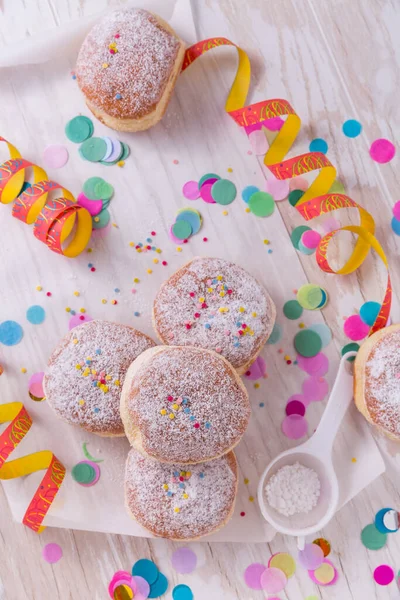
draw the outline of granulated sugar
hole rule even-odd
[[[301,513],[308,513],[316,506],[320,493],[320,482],[317,473],[313,470],[304,466],[298,462],[291,465],[287,465],[279,469],[268,481],[265,487],[265,491],[268,503],[281,514],[285,516],[290,516]]]

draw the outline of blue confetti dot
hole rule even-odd
[[[140,559],[133,565],[132,570],[132,576],[140,576],[144,578],[150,585],[154,584],[158,578],[160,574],[158,568],[153,561],[146,559]]]
[[[180,473],[177,471],[176,471],[173,473],[174,477],[179,477]]]
[[[208,421],[207,423],[206,421],[205,426],[207,429],[211,428],[211,425]]]
[[[71,309],[70,314],[74,316],[75,314],[76,316],[76,311],[74,310],[72,310]]]
[[[326,154],[328,150],[328,145],[326,141],[321,138],[316,138],[310,143],[309,148],[310,152],[320,152],[324,154]]]
[[[171,491],[168,491],[167,494],[168,497],[172,497],[172,495],[173,495]]]
[[[99,413],[100,411],[101,410],[97,407],[95,407],[94,410],[95,413]]]
[[[204,478],[204,474],[205,473],[201,472],[200,471],[199,476],[202,480]]]
[[[152,238],[148,237],[150,238],[148,238],[145,240],[149,243],[152,243]]]
[[[185,414],[190,414],[190,412],[191,412],[189,408],[185,408],[184,411]]]
[[[116,99],[118,100],[122,98],[121,94],[117,93],[115,96],[115,100]]]
[[[72,75],[72,79],[75,80],[76,80],[76,75]]]
[[[270,249],[268,250],[268,254],[270,254],[274,251],[271,249]]]
[[[119,293],[120,291],[120,289],[119,288],[115,288],[114,291],[115,293]]]
[[[169,583],[167,579],[163,573],[159,573],[157,578],[155,582],[150,586],[150,592],[147,598],[157,598],[165,594],[168,588]]]
[[[140,315],[141,314],[137,311],[135,311],[134,314],[134,316],[139,317]]]
[[[95,381],[91,383],[93,384],[92,385],[93,387],[97,387],[97,382]]]
[[[358,136],[361,132],[362,130],[362,126],[360,122],[356,120],[352,119],[345,121],[342,127],[343,132],[346,136],[350,138],[354,138]]]
[[[186,398],[184,398],[182,402],[182,404],[187,404],[188,403],[188,399]]]
[[[155,251],[156,249],[156,247],[154,246],[152,246],[152,250]]]
[[[255,193],[260,191],[258,187],[250,185],[246,187],[245,187],[242,192],[242,198],[244,201],[244,202],[248,203],[251,196]]]
[[[93,267],[93,264],[92,263],[88,263],[88,267],[91,268]]]
[[[262,402],[260,403],[259,404],[260,407],[264,407],[264,403]]]
[[[185,488],[185,484],[184,483],[180,483],[179,486],[179,488],[184,489]]]
[[[203,326],[207,329],[210,329],[211,327],[212,326],[208,323],[207,323]]]
[[[0,324],[0,342],[7,346],[12,346],[18,344],[21,340],[23,336],[23,330],[21,326],[15,321],[9,320],[10,321],[5,321]]]
[[[96,349],[96,353],[97,355],[101,355],[101,349]]]
[[[391,222],[391,226],[393,231],[396,235],[400,236],[400,221],[393,217]]]
[[[190,421],[194,421],[195,419],[195,417],[194,416],[190,416]]]
[[[378,302],[368,301],[361,306],[360,311],[360,317],[364,323],[370,326],[374,324],[379,313],[381,306]]]
[[[143,246],[144,245],[140,242],[139,241],[138,245],[141,249]]]
[[[186,585],[182,584],[180,584],[175,587],[172,592],[172,596],[173,600],[193,600],[193,593],[190,587]]]
[[[41,306],[37,305],[34,305],[27,309],[26,316],[28,321],[33,324],[42,324],[45,319],[45,311]]]

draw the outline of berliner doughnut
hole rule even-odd
[[[124,430],[119,411],[121,390],[128,367],[142,352],[156,345],[149,337],[128,326],[100,320],[94,320],[73,328],[63,339],[48,359],[48,368],[44,378],[44,390],[48,402],[58,417],[70,424],[78,425],[87,431],[103,436],[124,436]]]
[[[400,441],[400,325],[392,325],[376,332],[363,343],[356,357],[354,371],[354,394],[356,406],[368,421],[393,440]]]
[[[261,351],[273,328],[276,314],[275,306],[267,292],[254,278],[239,266],[220,258],[197,257],[182,267],[163,283],[155,299],[153,309],[153,324],[157,335],[163,344],[172,344],[180,346],[194,346],[213,350],[225,357],[241,375],[245,373]]]
[[[250,406],[247,392],[240,378],[226,359],[209,350],[190,347],[159,346],[145,351],[128,369],[121,395],[121,415],[126,434],[131,444],[140,452],[162,462],[170,463],[193,464],[217,458],[233,449],[240,440],[247,427],[250,414]]]
[[[94,115],[107,126],[116,130],[133,132],[147,129],[157,123],[165,112],[183,61],[185,50],[184,44],[169,25],[156,15],[141,9],[117,9],[104,17],[89,33],[84,41],[79,53],[75,70],[77,81],[85,97],[87,105]]]
[[[225,525],[233,514],[238,482],[238,470],[235,455],[231,452],[215,460],[190,466],[190,472],[185,464],[164,464],[142,455],[134,447],[128,455],[125,474],[125,501],[128,514],[154,535],[178,541],[183,540],[194,540],[217,531]]]

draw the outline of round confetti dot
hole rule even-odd
[[[270,559],[268,563],[268,567],[274,567],[281,570],[285,574],[288,579],[292,577],[295,573],[296,569],[296,563],[292,556],[289,553],[281,552],[273,555]]]
[[[298,354],[296,358],[298,367],[302,370],[310,375],[319,376],[323,376],[328,372],[329,368],[329,360],[326,355],[320,352],[316,356],[307,358],[299,355]]]
[[[275,203],[273,197],[269,194],[265,192],[260,191],[254,193],[250,198],[248,204],[250,209],[253,214],[259,217],[266,217],[271,215],[274,211],[275,207]]]
[[[294,178],[289,181],[289,187],[290,191],[297,190],[297,189],[303,191],[303,192],[307,190],[309,186],[307,179],[303,177],[299,176]]]
[[[17,322],[10,320],[0,323],[0,343],[1,343],[7,346],[12,346],[18,344],[22,340],[23,334],[23,330],[21,326]]]
[[[392,211],[394,216],[397,220],[400,220],[400,201],[397,201],[393,207]]]
[[[296,297],[301,306],[307,310],[315,310],[319,308],[324,298],[323,296],[322,289],[318,285],[314,284],[305,284],[299,288]]]
[[[83,185],[83,192],[86,197],[90,200],[99,200],[96,195],[96,187],[99,183],[103,183],[104,181],[102,178],[98,177],[91,177],[86,180]]]
[[[313,541],[313,544],[315,544],[319,546],[322,550],[324,555],[324,557],[326,557],[330,554],[331,550],[331,547],[330,542],[323,538],[318,538]]]
[[[275,344],[279,342],[282,337],[282,328],[280,324],[279,323],[275,323],[272,331],[267,341],[267,344]]]
[[[292,400],[287,403],[285,410],[287,416],[295,414],[296,415],[304,416],[306,411],[306,408],[304,403],[298,400]]]
[[[97,230],[105,228],[110,222],[110,218],[111,218],[109,211],[107,209],[103,209],[92,221],[92,225],[94,230]]]
[[[289,300],[284,304],[283,308],[283,312],[286,317],[291,320],[295,320],[299,318],[300,318],[303,313],[303,309],[302,307],[297,300]]]
[[[148,582],[142,577],[140,576],[134,576],[133,578],[136,583],[136,588],[137,592],[134,597],[140,600],[140,594],[144,599],[148,598],[150,591],[150,586]]]
[[[302,393],[308,402],[312,402],[321,401],[325,398],[328,393],[329,389],[328,382],[324,378],[320,377],[311,376],[305,380],[302,385]]]
[[[321,566],[314,570],[310,575],[311,579],[319,585],[331,585],[334,581],[337,576],[336,571],[332,564],[328,561],[324,561]]]
[[[378,550],[382,548],[386,545],[387,538],[387,534],[379,532],[375,525],[376,524],[369,524],[362,530],[361,535],[361,540],[363,544],[367,549],[372,550]]]
[[[358,341],[364,339],[368,335],[369,331],[369,326],[363,322],[359,315],[352,315],[345,320],[343,328],[345,335],[354,341]]]
[[[193,600],[194,596],[192,591],[190,587],[186,585],[182,584],[175,586],[172,592],[172,596],[173,600]]]
[[[288,197],[289,193],[289,184],[288,180],[280,180],[275,178],[271,178],[267,180],[266,188],[268,193],[270,193],[275,201],[281,201]]]
[[[249,185],[242,190],[242,198],[244,202],[248,203],[251,196],[255,193],[260,191],[258,187],[250,185]]]
[[[105,141],[101,138],[96,137],[92,137],[83,142],[79,150],[83,158],[91,162],[97,162],[103,159],[106,154],[107,150],[107,145]]]
[[[362,124],[358,121],[353,119],[349,119],[343,123],[342,129],[345,136],[349,137],[350,138],[354,138],[361,134],[362,128]]]
[[[309,249],[316,249],[321,239],[321,236],[317,231],[311,230],[304,232],[301,238],[301,241],[304,246]]]
[[[271,131],[278,131],[281,129],[285,122],[281,117],[273,117],[264,121],[264,124],[267,129]]]
[[[375,582],[379,585],[384,586],[389,585],[393,581],[394,577],[394,572],[392,568],[388,565],[379,565],[374,571],[373,575]]]
[[[185,198],[186,198],[190,200],[195,200],[199,198],[200,198],[200,194],[198,182],[192,180],[187,182],[183,185],[182,192]]]
[[[31,394],[37,398],[44,398],[45,394],[44,395],[43,384],[44,372],[39,372],[32,375],[29,380],[28,385],[28,389]]]
[[[299,189],[293,189],[289,194],[289,202],[293,207],[296,206],[296,205],[304,194],[304,191]]]
[[[41,306],[37,305],[34,305],[29,308],[28,309],[26,313],[26,317],[29,322],[33,324],[40,324],[44,322],[45,318],[45,311]]]
[[[306,543],[304,549],[299,551],[298,556],[298,560],[302,567],[308,570],[315,570],[323,564],[324,559],[324,555],[323,551],[321,547],[315,544],[310,543]]]
[[[230,181],[226,179],[220,179],[214,183],[211,190],[211,194],[216,203],[223,205],[228,205],[232,203],[235,199],[237,194],[236,186]]]
[[[400,526],[399,521],[399,514],[396,510],[392,509],[388,509],[383,516],[383,526],[385,527],[386,531],[392,533],[398,531]]]
[[[68,122],[65,128],[65,132],[67,137],[71,142],[78,143],[82,143],[92,135],[93,131],[93,124],[91,120],[87,117],[83,116],[77,116]]]
[[[298,332],[294,338],[294,345],[296,350],[301,356],[308,357],[312,357],[317,355],[320,351],[322,347],[322,343],[321,339],[317,333],[309,329],[305,329]]]
[[[368,301],[361,306],[360,311],[360,317],[365,324],[372,326],[375,322],[381,308],[381,306],[379,303],[372,301]]]
[[[265,360],[260,356],[258,356],[245,375],[248,380],[256,381],[266,376],[266,372],[267,372]]]
[[[94,482],[96,478],[97,473],[95,468],[95,464],[88,461],[82,461],[74,466],[71,471],[71,475],[76,482],[82,484],[90,484]]]
[[[320,152],[324,154],[326,154],[328,150],[328,145],[326,141],[321,138],[314,138],[316,139],[312,140],[309,146],[309,151],[312,152]]]
[[[399,220],[394,217],[393,217],[391,221],[391,227],[393,231],[396,235],[400,236],[400,220]]]
[[[318,324],[314,324],[310,325],[308,329],[313,331],[317,333],[320,337],[322,342],[322,348],[324,348],[329,344],[332,339],[332,333],[329,327],[324,323],[316,323]]]
[[[247,586],[252,589],[257,590],[262,590],[261,581],[261,577],[267,567],[265,565],[258,563],[253,563],[247,567],[244,573],[244,579]]]
[[[251,145],[253,151],[255,155],[259,156],[263,155],[267,152],[269,148],[269,144],[264,132],[261,130],[256,130],[251,132],[248,136],[249,141]]]
[[[295,414],[290,415],[286,416],[282,423],[282,432],[290,439],[299,439],[306,435],[308,430],[308,422],[303,416]]]
[[[198,188],[200,189],[206,181],[211,180],[212,178],[213,182],[220,179],[220,176],[214,173],[207,173],[201,177],[198,183]]]
[[[298,250],[300,240],[304,232],[309,230],[311,229],[307,226],[298,226],[292,231],[291,236],[291,240],[294,247]]]
[[[100,180],[102,181],[97,182],[94,187],[94,193],[96,197],[96,199],[100,200],[107,201],[111,199],[114,193],[114,187],[109,183],[104,180]]]
[[[300,240],[298,244],[298,248],[297,249],[303,254],[307,255],[311,255],[315,253],[315,249],[311,248],[307,248],[302,242],[302,240]]]
[[[211,203],[211,204],[215,203],[215,201],[212,196],[211,191],[214,183],[210,183],[206,182],[200,189],[200,195],[203,200],[207,203]]]
[[[187,221],[183,220],[179,220],[181,221],[176,221],[172,226],[172,232],[177,239],[181,241],[188,238],[192,233],[192,228],[191,224]]]
[[[148,559],[140,559],[133,565],[132,570],[132,576],[142,576],[151,586],[156,581],[159,575],[159,571],[157,567],[154,562]]]
[[[379,510],[375,516],[375,526],[380,533],[391,533],[398,530],[398,513],[390,508],[384,508]],[[385,517],[388,513],[392,517],[391,521],[391,528],[387,528],[384,521]]]
[[[172,565],[177,572],[181,574],[187,574],[192,573],[195,569],[197,565],[197,557],[194,551],[188,548],[184,547],[182,548],[178,548],[172,555],[171,559]]]
[[[186,209],[179,212],[176,218],[176,222],[181,220],[186,221],[191,225],[192,230],[192,234],[198,233],[200,229],[202,224],[202,220],[199,212],[191,209]]]
[[[42,550],[42,556],[44,560],[48,563],[52,564],[56,563],[61,559],[63,555],[62,548],[56,543],[49,543],[44,546]]]
[[[116,585],[114,585],[113,600],[132,600],[134,597],[134,593],[129,584],[123,583],[121,584],[120,585],[118,581]]]
[[[349,343],[344,346],[341,351],[341,356],[343,356],[348,352],[353,351],[358,352],[359,348],[360,348],[359,344],[355,343]],[[349,362],[353,362],[355,359],[355,357],[351,357],[347,359]]]
[[[281,569],[273,567],[268,567],[261,576],[261,585],[263,590],[269,594],[273,593],[277,593],[283,590],[287,583],[287,577]]]
[[[88,314],[83,314],[85,315],[79,314],[74,314],[69,321],[68,325],[70,330],[79,325],[83,324],[93,320]],[[73,311],[71,311],[72,315]]]
[[[56,169],[61,168],[68,162],[69,156],[67,148],[65,146],[57,144],[53,144],[46,147],[43,153],[43,161],[46,168],[52,168]]]
[[[150,590],[148,598],[157,598],[165,594],[168,588],[169,583],[167,579],[163,573],[158,572],[157,578],[150,586]],[[146,577],[143,578],[147,580]]]
[[[371,157],[374,161],[382,164],[388,162],[392,160],[394,156],[396,151],[395,147],[391,141],[381,138],[376,140],[372,143],[369,151]]]
[[[78,204],[84,208],[86,208],[92,216],[96,216],[101,212],[103,208],[103,204],[101,200],[92,200],[86,197],[84,193],[79,193],[77,200]]]

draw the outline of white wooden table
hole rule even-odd
[[[398,199],[398,156],[392,163],[381,166],[372,162],[368,155],[369,142],[379,137],[386,137],[395,142],[400,130],[400,113],[398,100],[400,49],[399,43],[400,9],[396,1],[330,0],[283,0],[279,2],[227,0],[193,0],[199,39],[220,35],[228,37],[249,51],[253,67],[254,100],[275,97],[288,98],[304,121],[299,143],[321,136],[329,140],[329,155],[350,195],[375,215],[377,234],[388,253],[394,290],[392,321],[399,321],[399,271],[397,267],[400,241],[390,230],[391,207]],[[131,537],[49,529],[39,536],[12,522],[6,500],[0,487],[0,600],[15,600],[23,598],[46,600],[88,598],[95,600],[106,599],[108,582],[116,570],[129,568],[136,559],[147,556],[155,560],[173,584],[185,582],[193,588],[196,600],[261,600],[264,594],[246,589],[241,574],[251,562],[266,562],[272,553],[280,551],[296,552],[294,540],[277,535],[268,546],[252,544],[194,544],[200,563],[193,576],[177,577],[170,564],[170,556],[176,545],[164,540],[151,541]],[[341,574],[335,587],[317,588],[300,568],[279,598],[302,600],[312,594],[325,599],[383,599],[400,597],[393,582],[389,589],[377,587],[372,577],[373,568],[383,563],[400,567],[400,535],[391,535],[385,549],[374,553],[364,550],[359,538],[361,529],[371,521],[376,511],[385,506],[400,507],[397,450],[380,440],[388,467],[387,473],[342,509],[322,533],[332,544],[332,560]],[[315,266],[315,261],[292,253],[289,260],[298,260],[307,278],[324,286],[332,299],[322,315],[333,331],[337,350],[346,342],[342,330],[342,316],[351,314],[364,300],[381,300],[386,278],[378,260],[371,256],[364,267],[354,275],[343,278],[325,275]],[[104,8],[107,1],[83,0],[3,0],[0,4],[0,46]],[[202,95],[206,85],[217,112],[222,110],[226,90],[231,81],[233,61],[215,56],[206,56],[196,72],[198,79],[178,85],[174,107],[178,107],[185,94],[190,94],[193,111],[201,115]],[[357,150],[346,143],[340,127],[348,117],[362,121],[364,132]],[[50,566],[41,559],[41,549],[47,542],[57,542],[63,547],[64,557],[57,565]],[[281,217],[288,230],[301,223],[301,219],[287,202],[279,204]],[[243,162],[242,182],[261,177],[253,157]],[[20,385],[0,381],[1,400],[6,402]],[[240,221],[223,224],[225,235],[241,233]],[[3,122],[0,114],[0,126],[18,141],[18,128]],[[38,283],[45,272],[45,265],[36,263]],[[232,155],[238,152],[234,142],[241,137],[236,132],[231,138]],[[17,263],[19,256],[16,250],[4,267]],[[16,379],[21,377],[17,361],[12,367]],[[33,140],[36,150],[43,147],[44,141]],[[23,286],[16,270],[15,286]],[[334,258],[343,259],[343,245]],[[108,3],[113,6],[124,4],[115,0]],[[73,271],[73,264],[67,268],[69,277]],[[6,318],[0,305],[0,320]],[[38,350],[31,344],[32,357]],[[291,245],[288,237],[281,244]],[[0,218],[11,220],[9,213]]]

